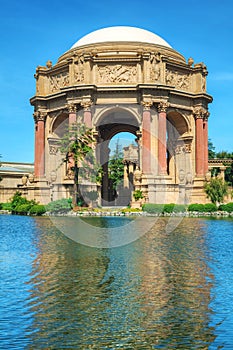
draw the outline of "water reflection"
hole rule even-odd
[[[148,233],[133,243],[120,247],[108,249],[98,249],[80,245],[67,238],[55,228],[49,218],[27,218],[19,219],[15,218],[8,230],[15,237],[14,244],[3,239],[4,244],[2,250],[12,251],[15,246],[20,247],[25,260],[20,262],[20,268],[16,271],[24,270],[16,277],[8,268],[3,277],[6,283],[21,289],[21,294],[17,293],[17,300],[13,295],[1,297],[0,301],[8,304],[2,310],[7,310],[11,316],[11,326],[18,323],[18,332],[14,333],[5,321],[0,324],[6,327],[4,335],[0,336],[1,349],[141,349],[210,349],[231,348],[231,332],[224,328],[225,319],[228,326],[232,324],[232,308],[231,303],[233,275],[230,269],[230,264],[233,260],[230,244],[233,243],[228,229],[233,227],[233,222],[228,222],[226,238],[220,240],[216,238],[214,230],[219,233],[219,222],[197,219],[184,219],[172,233],[167,230],[167,219],[160,219]],[[220,272],[222,267],[227,268],[228,282],[221,281]],[[23,234],[18,228],[23,224],[28,225]],[[224,259],[219,259],[218,251],[220,246]],[[101,225],[112,225],[103,221]],[[227,303],[223,309],[224,297]]]

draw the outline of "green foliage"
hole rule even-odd
[[[47,204],[45,208],[46,210],[46,211],[54,213],[63,212],[63,213],[66,212],[70,211],[72,208],[72,199],[70,198],[68,199],[62,199],[51,202]]]
[[[16,191],[16,192],[11,199],[11,207],[12,213],[26,213],[22,210],[26,210],[25,207],[23,207],[21,208],[22,205],[28,205],[29,209],[32,205],[36,204],[35,201],[31,200],[28,200],[24,197],[22,197],[22,193],[20,191]]]
[[[97,164],[95,156],[92,145],[95,140],[93,134],[92,129],[87,128],[85,124],[77,122],[78,123],[73,123],[66,133],[64,135],[60,141],[60,150],[65,156],[63,161],[68,163],[72,172],[73,170],[74,178],[74,196],[73,201],[74,205],[83,205],[84,201],[79,188],[81,178],[88,179],[94,182],[98,181],[101,175],[101,167]]]
[[[204,206],[203,204],[199,204],[195,203],[196,204],[190,204],[188,207],[188,211],[195,212],[204,212]]]
[[[225,211],[230,213],[233,212],[233,202],[231,202],[229,203],[220,205],[218,209],[221,211]]]
[[[142,205],[142,210],[148,213],[162,213],[164,208],[164,206],[165,205],[161,204],[146,203]]]
[[[210,199],[212,203],[216,204],[217,203],[222,203],[224,199],[228,192],[228,187],[227,183],[222,180],[224,179],[218,178],[211,178],[211,180],[210,181],[205,183],[204,188],[208,198]]]
[[[46,209],[44,205],[36,204],[34,205],[30,208],[29,213],[31,215],[41,216],[42,215],[46,212]]]
[[[110,158],[108,164],[108,171],[109,175],[108,176],[109,178],[112,182],[113,189],[116,190],[118,185],[122,182],[124,175],[124,171],[123,156],[122,147],[119,143],[119,140],[117,140],[115,149],[112,156]]]
[[[209,138],[208,140],[208,158],[210,159],[214,159],[215,157],[215,148],[211,140]]]
[[[170,204],[160,204],[146,203],[148,204],[143,204],[142,209],[144,211],[150,213],[162,213],[160,214],[169,213],[176,213],[185,212],[187,208],[186,205],[180,204],[168,203]]]
[[[208,203],[204,204],[204,212],[216,212],[218,209],[216,205],[217,204],[211,203]]]
[[[32,206],[32,204],[30,203],[27,203],[23,204],[19,204],[14,210],[15,213],[18,214],[22,215],[26,215],[28,214],[30,209]]]
[[[6,202],[8,203],[1,203],[2,209],[3,210],[5,210],[12,211],[12,207],[10,202]]]
[[[206,204],[190,204],[188,207],[188,211],[193,212],[213,212],[217,211],[217,206],[213,203],[208,203]]]
[[[144,198],[143,193],[141,190],[136,190],[133,192],[133,196],[136,202],[137,201],[140,199]]]

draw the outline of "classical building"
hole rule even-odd
[[[138,145],[138,159],[133,163],[138,166],[131,167],[130,187],[125,177],[124,182],[133,191],[135,177],[138,188],[142,190],[145,200],[152,203],[169,203],[206,202],[206,197],[202,188],[208,168],[208,104],[212,102],[212,97],[207,94],[206,87],[207,67],[202,63],[195,63],[192,58],[186,59],[158,35],[143,29],[119,26],[101,29],[84,36],[79,40],[53,64],[49,59],[47,65],[36,67],[36,94],[29,100],[34,109],[35,131],[35,157],[34,190],[35,198],[43,202],[70,196],[73,190],[73,179],[67,162],[62,163],[63,156],[60,151],[59,140],[64,134],[67,126],[78,120],[94,130],[96,158],[103,168],[103,178],[98,186],[92,182],[84,181],[83,186],[88,190],[92,189],[100,191],[99,204],[108,205],[114,199],[109,197],[108,161],[109,157],[109,142],[114,135],[121,132],[129,132],[134,135]]]

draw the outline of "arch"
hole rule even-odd
[[[63,137],[68,128],[69,119],[68,118],[68,114],[64,113],[62,113],[53,119],[53,120],[51,124],[51,133],[55,135],[60,138]]]
[[[95,118],[95,122],[94,124],[99,135],[97,142],[97,147],[98,151],[97,158],[102,166],[103,169],[102,186],[101,192],[102,196],[102,205],[120,205],[124,204],[125,205],[129,204],[131,192],[131,189],[122,187],[119,191],[117,198],[116,193],[114,194],[111,187],[111,182],[108,177],[109,147],[109,143],[113,136],[121,132],[129,132],[137,137],[137,132],[139,128],[141,122],[139,118],[136,113],[126,108],[115,106],[116,107],[108,107],[102,110]],[[124,201],[129,201],[125,204]]]

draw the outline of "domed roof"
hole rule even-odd
[[[163,46],[171,48],[171,46],[163,39],[159,36],[147,30],[139,28],[127,26],[112,26],[114,27],[109,27],[97,30],[90,33],[86,35],[77,41],[71,48],[71,49],[86,45],[97,43],[112,42],[137,42],[154,44]]]

